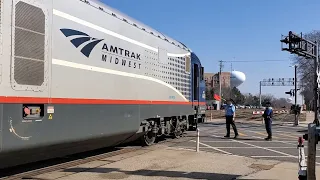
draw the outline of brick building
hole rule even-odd
[[[206,81],[206,87],[212,88],[219,87],[219,73],[204,73],[205,83]],[[222,87],[226,87],[226,88],[230,87],[230,79],[231,73],[229,72],[222,72],[221,75],[221,80],[222,84],[221,85]]]

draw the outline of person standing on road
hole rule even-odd
[[[265,127],[268,134],[268,137],[264,139],[270,141],[272,140],[272,127],[271,129],[272,124],[273,112],[271,105],[271,103],[269,102],[266,103],[266,108],[263,115],[264,120],[265,124]]]
[[[234,135],[235,134],[234,138],[237,138],[238,137],[238,133],[237,128],[235,124],[234,117],[235,119],[235,106],[233,105],[231,100],[228,100],[227,103],[225,110],[226,124],[227,134],[223,137],[229,138],[230,136],[230,126],[231,124],[234,131]]]

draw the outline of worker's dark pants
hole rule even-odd
[[[265,123],[265,127],[268,135],[268,138],[271,138],[272,136],[272,126],[271,128],[272,124],[272,119],[267,118],[269,119],[264,119]]]
[[[233,120],[233,116],[226,116],[226,122],[227,136],[230,136],[230,125],[231,125],[234,131],[235,135],[238,135],[238,132],[235,124]]]

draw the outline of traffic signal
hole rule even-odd
[[[285,94],[289,94],[291,97],[293,95],[292,91],[287,91],[289,92],[285,92]]]

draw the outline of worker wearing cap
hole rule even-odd
[[[268,137],[264,139],[266,140],[270,140],[271,142],[272,138],[272,127],[271,129],[272,124],[273,112],[271,105],[271,103],[269,102],[266,103],[266,108],[263,115],[262,115],[264,119],[266,131],[267,131]]]
[[[237,138],[238,137],[238,133],[237,128],[234,121],[235,115],[235,106],[233,105],[231,100],[229,100],[228,99],[227,104],[225,108],[226,126],[227,132],[226,136],[223,137],[230,137],[230,125],[231,125],[234,131],[235,137],[233,138]]]

